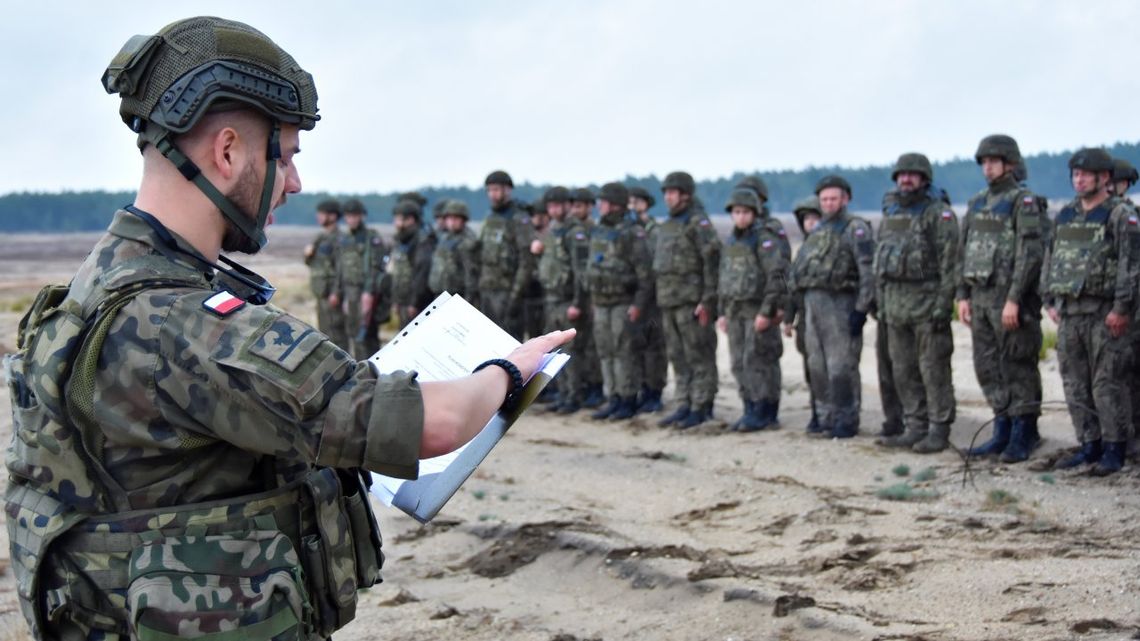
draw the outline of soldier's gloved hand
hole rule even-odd
[[[850,334],[853,337],[857,337],[861,335],[868,314],[864,311],[854,310],[849,313],[848,322]]]

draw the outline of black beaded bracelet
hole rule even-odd
[[[512,362],[506,359],[491,359],[480,364],[474,369],[472,373],[476,373],[488,366],[497,366],[506,371],[511,380],[511,387],[499,409],[504,412],[514,409],[520,397],[524,386],[524,382],[520,370]]]

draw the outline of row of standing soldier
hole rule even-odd
[[[441,290],[462,294],[517,338],[569,325],[579,330],[570,348],[573,358],[550,408],[564,414],[597,407],[591,417],[618,419],[661,409],[667,363],[674,367],[676,409],[659,423],[687,428],[711,419],[717,386],[715,326],[728,335],[733,372],[745,410],[731,429],[750,432],[779,424],[781,325],[805,357],[805,375],[812,397],[808,433],[843,439],[858,434],[861,391],[858,368],[866,316],[876,315],[878,373],[885,418],[877,443],[927,454],[947,449],[956,409],[949,361],[954,347],[949,325],[955,310],[973,334],[975,373],[994,415],[992,438],[969,453],[1023,462],[1040,441],[1041,378],[1037,368],[1043,301],[1060,326],[1059,353],[1066,394],[1082,448],[1058,467],[1095,463],[1093,474],[1109,474],[1121,468],[1132,419],[1127,388],[1136,343],[1126,321],[1134,308],[1131,275],[1140,263],[1130,243],[1137,231],[1130,203],[1119,198],[1135,181],[1135,169],[1097,149],[1080,150],[1069,163],[1079,196],[1058,215],[1058,234],[1051,235],[1046,202],[1025,188],[1026,172],[1016,141],[999,133],[982,140],[975,155],[989,186],[971,199],[961,229],[947,194],[933,184],[933,167],[922,153],[902,154],[895,165],[877,233],[868,222],[846,212],[852,188],[841,176],[826,176],[794,211],[806,241],[794,260],[783,225],[767,211],[768,187],[756,176],[740,181],[725,207],[734,225],[724,243],[719,239],[687,173],[671,172],[661,185],[669,216],[660,222],[647,215],[656,199],[643,189],[610,182],[598,191],[552,187],[531,207],[512,199],[513,180],[504,171],[491,172],[485,183],[491,210],[478,235],[465,227],[470,214],[463,202],[443,201],[435,208],[439,237],[423,225],[422,196],[406,193],[394,210],[397,243],[390,249],[349,213],[364,209],[354,200],[344,206],[351,240],[332,241],[336,217],[325,213],[326,232],[307,250],[322,314],[343,331],[332,339],[357,341],[359,358],[371,354],[379,344],[375,330],[393,304],[403,325]],[[316,258],[350,250],[337,269],[316,269]],[[376,272],[356,279],[343,276],[345,267]]]

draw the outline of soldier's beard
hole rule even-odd
[[[231,202],[235,204],[241,213],[247,216],[253,221],[257,221],[256,210],[260,201],[262,185],[258,179],[253,164],[248,164],[240,175],[237,183],[231,191],[225,195]],[[258,253],[262,247],[254,239],[247,236],[236,227],[232,222],[226,219],[226,229],[222,241],[222,250],[226,252],[239,252],[252,255]]]

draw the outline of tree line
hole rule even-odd
[[[133,201],[134,193],[127,191],[71,191],[58,193],[18,192],[0,196],[0,232],[50,232],[95,231],[105,228],[115,210]],[[759,173],[770,188],[769,206],[774,212],[790,211],[796,201],[811,194],[818,178],[831,173],[841,174],[851,183],[853,192],[852,210],[879,210],[882,194],[891,187],[891,164],[854,168],[827,166]],[[313,213],[318,202],[329,197],[342,198],[357,197],[363,201],[373,222],[389,221],[399,193],[333,194],[325,192],[305,192],[292,197],[275,213],[278,224],[314,225]],[[1025,157],[1030,189],[1051,199],[1067,200],[1073,196],[1066,162],[1072,151],[1041,153]],[[936,185],[946,190],[955,203],[963,203],[972,195],[984,187],[984,180],[973,158],[962,158],[934,164]],[[441,199],[456,199],[467,203],[475,219],[481,219],[486,213],[486,198],[481,188],[442,187],[421,189],[421,193],[433,204]],[[718,212],[729,197],[734,185],[747,174],[739,171],[731,176],[697,182],[697,194],[711,212]],[[1113,157],[1124,158],[1140,168],[1140,143],[1118,143],[1106,148]],[[638,185],[658,194],[662,177],[651,176],[627,176],[622,180],[629,186]],[[538,199],[548,186],[523,183],[513,191],[516,198],[528,201]],[[666,213],[659,198],[651,213],[659,217]],[[586,185],[595,190],[600,185]]]

